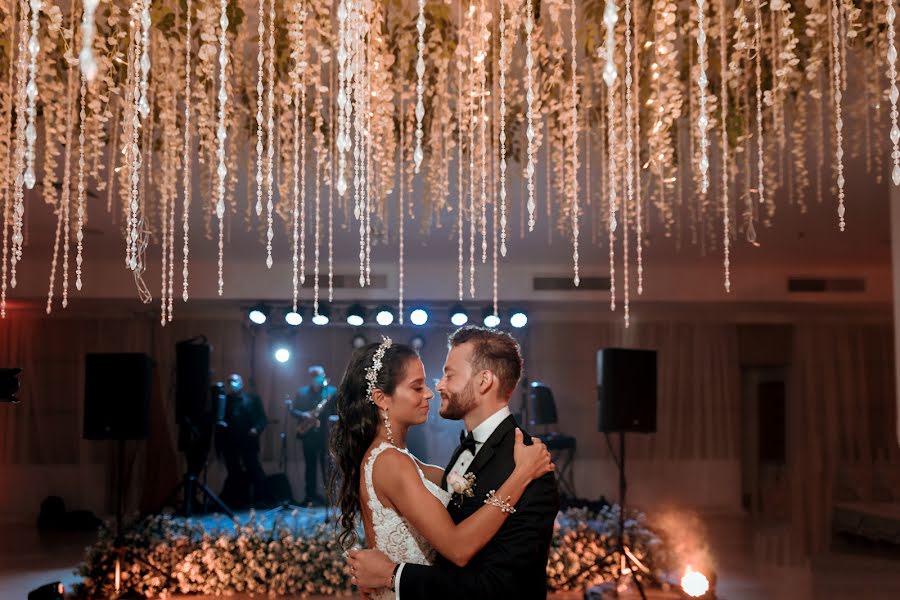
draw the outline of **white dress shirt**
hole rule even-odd
[[[462,452],[449,471],[464,475],[467,471],[477,454],[496,429],[505,419],[512,414],[508,406],[504,406],[473,429],[472,433],[476,446],[475,454],[473,454],[467,449]],[[395,588],[396,600],[400,600],[400,580],[405,563],[401,563],[394,580]],[[451,491],[448,483],[447,490]]]

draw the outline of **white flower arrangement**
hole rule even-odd
[[[452,498],[455,505],[460,506],[464,497],[473,497],[476,477],[474,473],[467,473],[463,475],[456,472],[450,472],[447,477],[447,482],[453,495]]]

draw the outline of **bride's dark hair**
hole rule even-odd
[[[339,538],[341,544],[346,550],[358,540],[356,529],[356,516],[360,509],[359,489],[363,458],[376,436],[380,419],[378,407],[368,400],[366,373],[373,363],[373,357],[380,344],[372,343],[354,351],[342,379],[336,398],[336,412],[339,418],[331,433],[329,443],[331,456],[336,467],[331,474],[329,489],[332,502],[341,508],[340,524],[342,529]],[[409,360],[418,356],[414,349],[404,344],[393,344],[385,351],[377,377],[375,387],[387,395],[392,395],[403,376]]]

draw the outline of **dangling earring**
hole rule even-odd
[[[392,432],[391,425],[388,416],[388,411],[386,408],[383,413],[383,421],[386,431],[387,438],[389,442],[393,445],[395,444],[394,438]]]

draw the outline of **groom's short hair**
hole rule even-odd
[[[457,330],[450,336],[449,343],[450,347],[454,347],[471,342],[473,346],[473,351],[471,357],[471,364],[476,371],[491,370],[500,382],[500,391],[505,395],[511,394],[517,385],[522,372],[523,360],[518,342],[510,334],[506,332],[473,325],[468,325]]]

